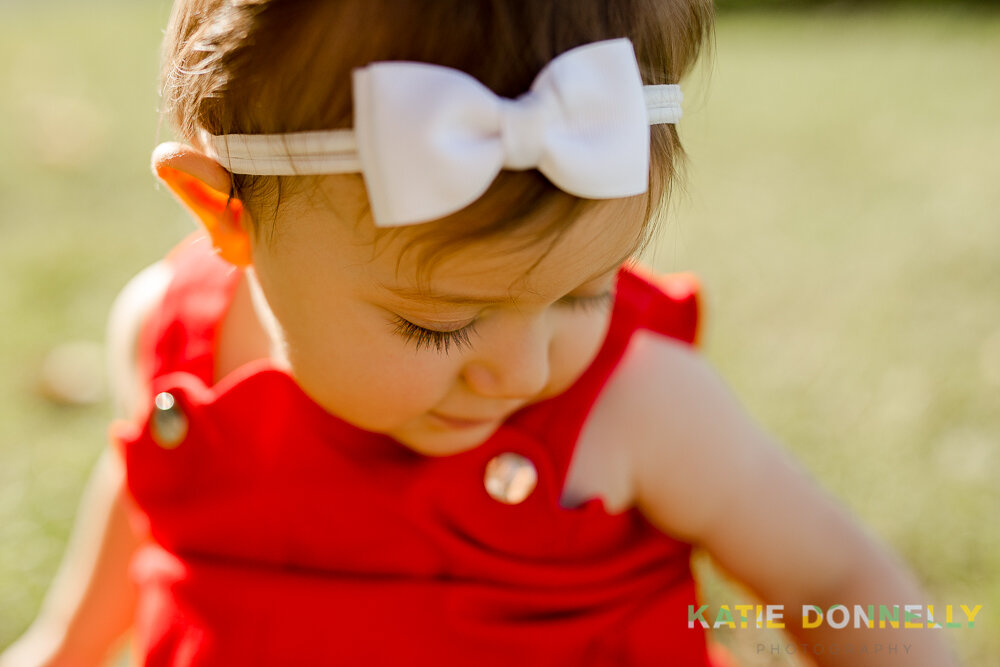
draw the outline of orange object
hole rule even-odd
[[[161,164],[157,169],[157,176],[167,184],[175,195],[201,222],[210,237],[216,254],[229,263],[239,267],[245,267],[252,263],[252,257],[249,235],[243,223],[244,209],[242,202],[207,185],[196,177],[179,170]]]

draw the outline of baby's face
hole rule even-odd
[[[617,270],[638,244],[644,207],[641,197],[594,204],[530,272],[549,241],[516,251],[509,242],[468,245],[439,259],[421,293],[417,293],[416,251],[405,252],[397,275],[396,263],[412,231],[380,243],[378,254],[372,251],[373,228],[369,219],[356,225],[338,218],[327,208],[310,204],[280,214],[275,239],[254,243],[252,270],[277,324],[275,335],[296,380],[314,400],[328,411],[361,428],[389,435],[418,452],[442,456],[471,448],[486,440],[506,417],[524,405],[558,394],[570,386],[593,360],[603,342],[611,312],[611,300],[603,297],[613,288]],[[460,425],[441,416],[472,421]]]

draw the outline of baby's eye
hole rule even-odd
[[[396,315],[394,333],[402,336],[408,341],[414,341],[418,352],[422,346],[432,347],[438,352],[449,353],[450,347],[453,343],[458,350],[471,347],[470,334],[475,333],[476,320],[459,329],[448,331],[440,331],[427,329]],[[573,309],[595,309],[607,306],[614,300],[614,291],[610,290],[602,294],[590,296],[566,296],[559,302]]]
[[[615,294],[613,289],[601,294],[590,296],[565,296],[562,302],[574,309],[595,309],[605,307],[613,302]]]
[[[419,326],[396,315],[394,333],[402,336],[408,341],[415,341],[416,351],[420,350],[421,345],[433,346],[436,351],[448,354],[450,346],[454,343],[457,349],[461,350],[463,346],[471,347],[470,334],[475,332],[475,321],[459,329],[450,331],[439,331],[427,329]]]

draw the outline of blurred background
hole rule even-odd
[[[700,275],[705,290],[704,350],[754,416],[782,441],[817,479],[910,564],[932,598],[920,603],[983,605],[974,628],[946,631],[967,665],[1000,665],[1000,185],[1000,13],[995,2],[819,2],[726,0],[718,3],[717,47],[685,86],[685,116],[679,128],[690,156],[686,180],[646,261],[662,271],[691,270]],[[157,139],[172,137],[157,115],[157,56],[169,2],[31,2],[0,0],[0,415],[0,649],[10,643],[31,622],[63,553],[83,486],[106,441],[108,418],[102,350],[108,308],[121,285],[193,228],[167,193],[155,186],[147,161]],[[771,634],[719,630],[716,635],[749,665],[800,664],[795,657],[757,654],[758,641],[782,641]],[[700,558],[698,568],[708,602],[731,604],[749,597]]]

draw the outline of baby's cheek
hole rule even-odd
[[[297,364],[305,368],[297,376],[301,385],[324,409],[361,428],[378,432],[389,431],[421,415],[436,405],[447,392],[455,372],[446,356],[427,350],[417,351],[392,335],[380,336],[373,334],[366,336],[358,336],[350,346],[338,346],[337,351],[328,353],[321,362]]]
[[[452,387],[458,375],[459,364],[451,356],[427,349],[415,350],[414,346],[392,340],[371,363],[372,374],[369,379],[368,389],[373,402],[384,404],[395,420],[393,427],[419,416],[439,403]]]
[[[566,325],[561,327],[550,348],[550,383],[542,398],[557,395],[573,384],[591,363],[599,352],[607,332],[610,316],[604,317],[597,316],[576,318],[572,326]]]

